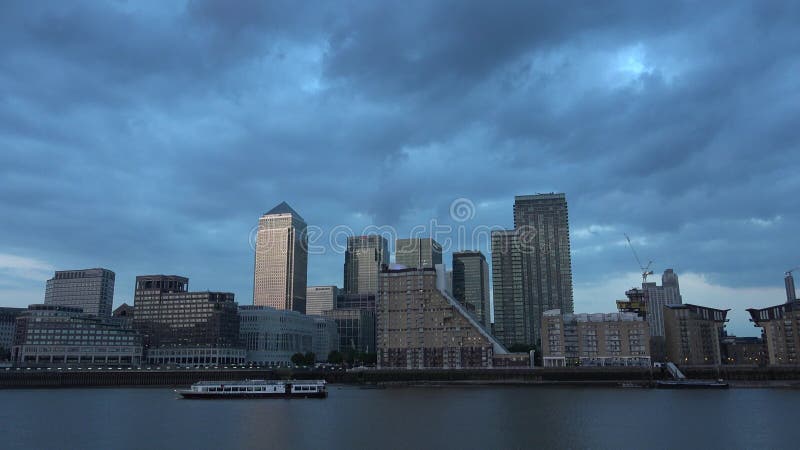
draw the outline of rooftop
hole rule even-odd
[[[290,206],[284,201],[279,204],[264,214],[265,215],[291,214],[305,223],[305,220]]]

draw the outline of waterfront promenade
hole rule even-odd
[[[212,369],[112,368],[99,369],[15,368],[0,369],[0,388],[42,388],[138,386],[183,386],[202,380],[285,379],[324,379],[330,383],[376,385],[415,384],[514,384],[547,385],[556,384],[610,386],[629,385],[650,386],[657,380],[670,378],[668,374],[660,369],[624,368],[492,369],[468,370],[382,370],[370,369],[354,371],[335,370],[271,369],[236,367]],[[692,379],[713,379],[722,378],[736,386],[800,386],[800,367],[781,368],[724,367],[720,368],[685,368],[684,372]]]

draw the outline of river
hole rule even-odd
[[[742,389],[695,391],[672,391],[645,389],[553,387],[415,387],[374,389],[332,385],[328,399],[196,400],[179,400],[170,388],[125,388],[0,390],[0,447],[7,449],[116,449],[142,449],[179,448],[203,449],[298,448],[316,449],[327,448],[468,448],[483,449],[506,448],[705,448],[799,448],[795,434],[800,391],[784,389]]]

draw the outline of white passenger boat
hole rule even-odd
[[[193,384],[189,389],[176,390],[182,397],[188,399],[214,399],[237,398],[323,398],[327,397],[326,384],[325,380],[245,380],[243,381],[201,381]]]

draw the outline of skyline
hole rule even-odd
[[[800,264],[796,251],[800,221],[796,153],[800,143],[790,118],[800,116],[798,68],[800,4],[761,2],[649,5],[622,1],[590,6],[594,14],[580,15],[549,4],[510,3],[501,11],[487,4],[415,3],[394,9],[355,2],[344,9],[326,3],[296,11],[257,1],[226,10],[220,3],[198,1],[187,3],[8,3],[0,20],[0,52],[4,76],[0,76],[0,213],[0,305],[23,306],[44,301],[45,282],[55,271],[104,266],[117,274],[114,306],[133,300],[135,275],[162,273],[189,276],[194,289],[233,292],[243,306],[252,298],[253,256],[248,236],[262,213],[284,200],[297,209],[309,223],[330,231],[341,223],[358,230],[375,223],[406,232],[433,219],[471,229],[481,224],[513,229],[513,197],[540,192],[566,192],[569,201],[575,312],[612,312],[626,290],[640,284],[640,273],[622,234],[630,234],[643,261],[653,259],[656,273],[672,267],[680,277],[684,303],[731,309],[729,331],[742,337],[759,335],[744,311],[784,302],[783,271]],[[309,255],[308,285],[342,285],[341,255]],[[449,207],[460,197],[476,205],[472,220],[451,221]],[[443,258],[450,268],[452,249]]]

